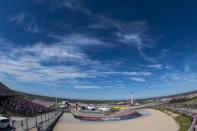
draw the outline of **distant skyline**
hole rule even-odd
[[[34,0],[30,1],[22,0],[20,2],[9,0],[4,1],[0,1],[0,80],[13,89],[21,91],[40,95],[55,96],[67,98],[98,99],[130,99],[130,92],[134,92],[134,98],[143,98],[169,95],[197,90],[197,0],[188,1],[180,0],[171,1],[167,0],[153,0],[149,1],[145,0],[76,0]]]

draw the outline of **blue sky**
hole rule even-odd
[[[133,91],[135,98],[140,98],[167,95],[196,90],[197,88],[197,28],[197,1],[193,0],[188,1],[180,0],[171,1],[167,0],[126,0],[122,1],[118,0],[59,0],[55,1],[51,0],[35,0],[29,1],[25,0],[17,1],[8,0],[0,2],[0,80],[13,89],[36,94],[55,96],[69,98],[96,99],[122,99],[129,98],[129,92]]]

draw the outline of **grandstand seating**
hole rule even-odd
[[[39,114],[46,113],[52,111],[53,109],[34,103],[30,100],[29,100],[23,96],[19,95],[13,91],[11,90],[2,83],[0,81],[0,113],[5,114],[18,114],[26,116],[33,116]]]

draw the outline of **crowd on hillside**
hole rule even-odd
[[[32,102],[29,100],[18,95],[14,95],[12,96],[5,96],[1,98],[0,103],[0,112],[2,112],[2,114],[10,114],[8,113],[15,114],[21,114],[27,116],[33,116],[37,114],[46,113],[52,111],[52,109],[46,107]]]
[[[14,114],[28,116],[33,116],[37,114],[46,113],[52,111],[52,109],[32,102],[33,101],[29,100],[22,96],[17,94],[13,91],[8,88],[2,84],[0,82],[0,113],[5,114]]]
[[[15,92],[11,90],[3,84],[0,82],[0,96],[5,96],[16,95],[16,93]]]

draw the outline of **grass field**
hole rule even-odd
[[[191,121],[187,118],[179,114],[178,116],[174,118],[178,123],[179,123],[180,127],[179,131],[187,131],[189,128],[191,124]]]

